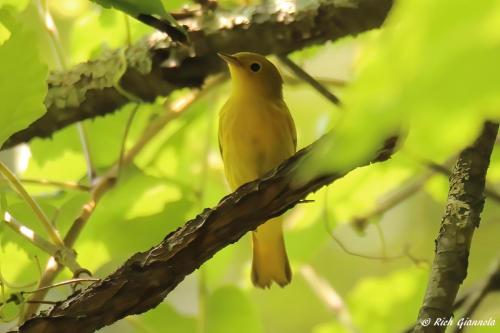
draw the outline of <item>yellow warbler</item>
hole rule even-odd
[[[232,55],[219,53],[220,57],[228,63],[232,81],[232,93],[220,112],[219,125],[219,142],[227,180],[233,191],[243,184],[256,179],[280,164],[296,152],[296,132],[294,123],[282,95],[282,78],[276,67],[264,57],[254,53],[243,52]],[[283,287],[291,281],[291,272],[285,248],[282,229],[282,219],[278,217],[267,221],[252,233],[253,247],[252,278],[254,285],[263,288],[270,287],[273,281]]]

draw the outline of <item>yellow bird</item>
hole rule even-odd
[[[220,57],[228,64],[232,80],[232,93],[219,114],[219,143],[224,165],[226,177],[233,191],[243,184],[258,178],[279,165],[296,152],[296,131],[294,123],[282,95],[282,78],[276,67],[263,56],[255,53],[242,52],[232,55],[219,53]],[[267,221],[252,233],[253,247],[252,281],[255,286],[263,288],[270,287],[273,281],[283,287],[289,283],[292,275],[285,248],[282,227],[282,219],[278,217]]]

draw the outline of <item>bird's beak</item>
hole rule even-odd
[[[235,65],[239,67],[243,66],[242,65],[240,61],[235,56],[225,53],[221,52],[217,52],[218,56],[223,59],[226,63]]]

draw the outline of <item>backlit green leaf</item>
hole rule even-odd
[[[0,20],[11,33],[11,37],[0,46],[0,92],[0,138],[0,145],[12,134],[26,127],[46,112],[44,101],[47,90],[47,85],[45,81],[47,77],[47,66],[40,62],[38,52],[35,33],[23,28],[22,24],[16,21],[11,12],[4,9],[0,11]]]

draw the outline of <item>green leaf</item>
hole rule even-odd
[[[236,328],[239,333],[256,333],[263,332],[262,325],[255,306],[251,301],[248,294],[239,288],[231,286],[227,286],[215,290],[208,298],[206,306],[206,333],[234,333]]]
[[[4,9],[0,13],[0,20],[11,33],[10,37],[0,48],[0,94],[0,138],[0,145],[14,133],[26,127],[45,113],[44,99],[47,93],[46,79],[48,70],[46,65],[40,62],[39,58],[35,33],[24,29],[20,23],[15,20],[11,13]]]
[[[140,18],[140,16],[148,15],[153,17],[157,16],[168,23],[187,39],[187,33],[184,28],[180,26],[170,13],[166,11],[161,0],[91,0],[106,8],[114,8],[126,13],[135,18]]]

